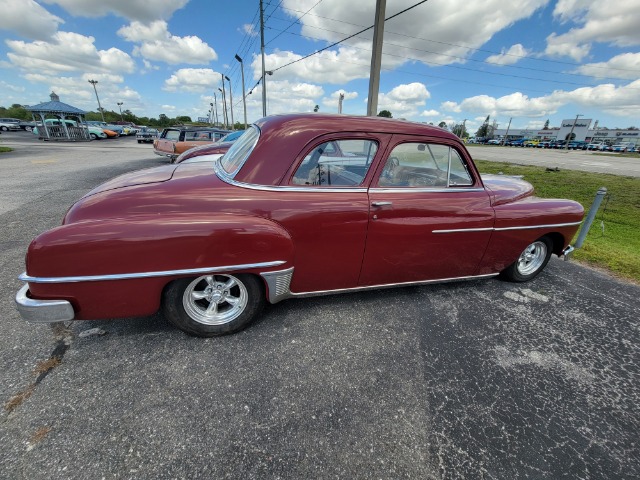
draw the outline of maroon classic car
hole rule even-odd
[[[531,280],[545,268],[551,254],[569,255],[571,241],[583,217],[583,206],[573,201],[535,198],[531,184],[505,176],[480,176],[460,139],[437,127],[383,118],[300,114],[267,117],[256,122],[216,162],[169,165],[122,175],[92,190],[71,207],[60,226],[38,236],[29,247],[22,281],[28,282],[16,295],[17,306],[25,320],[40,322],[144,316],[160,310],[177,327],[192,335],[211,336],[239,331],[252,321],[266,302],[276,303],[287,298],[385,287],[501,276],[516,282]]]

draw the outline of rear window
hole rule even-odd
[[[243,134],[231,147],[220,160],[221,165],[225,172],[231,176],[234,176],[240,169],[248,157],[258,141],[260,133],[258,128],[252,125],[249,129],[246,130]]]

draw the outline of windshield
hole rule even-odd
[[[242,135],[230,148],[220,160],[221,165],[227,174],[233,177],[240,169],[246,160],[256,144],[260,134],[259,129],[253,125],[242,134]]]

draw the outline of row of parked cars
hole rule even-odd
[[[626,142],[613,145],[605,142],[597,142],[575,141],[566,142],[561,140],[557,141],[544,141],[532,139],[518,139],[504,142],[504,145],[509,146],[536,148],[559,149],[567,148],[573,150],[609,151],[612,152],[634,152],[638,151],[638,147],[632,142]],[[486,143],[494,142],[499,145],[503,144],[502,140],[493,140]]]

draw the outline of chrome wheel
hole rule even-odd
[[[547,244],[544,242],[539,240],[526,247],[524,251],[521,254],[516,265],[517,272],[521,275],[526,276],[530,275],[538,271],[546,262],[548,250]]]
[[[185,288],[182,300],[184,310],[190,318],[199,323],[206,325],[221,325],[229,323],[241,315],[247,306],[248,294],[245,285],[235,277],[230,275],[205,275],[194,280]]]

